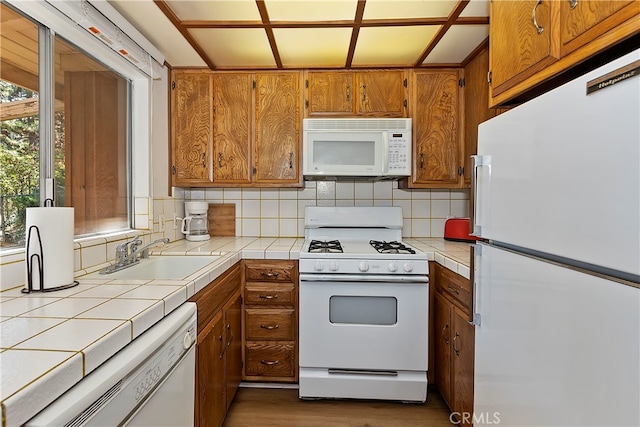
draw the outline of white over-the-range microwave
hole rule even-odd
[[[339,178],[358,178],[383,179],[398,178],[411,175],[412,157],[412,123],[410,118],[308,118],[303,120],[303,174],[306,179]]]

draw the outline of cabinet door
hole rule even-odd
[[[575,0],[562,2],[561,7],[561,19],[562,56],[593,40],[628,19],[639,13],[640,9],[640,2],[631,0],[618,0],[614,1],[606,0]]]
[[[438,70],[436,71],[420,71],[415,73],[415,86],[416,90],[414,122],[415,142],[413,184],[425,184],[432,187],[457,187],[460,180],[459,175],[461,164],[462,146],[460,139],[459,110],[460,102],[459,79],[461,75],[459,70]]]
[[[489,109],[489,86],[487,80],[487,74],[489,66],[489,52],[487,47],[468,63],[464,70],[464,78],[465,82],[464,91],[464,152],[463,159],[465,187],[469,187],[471,182],[471,161],[470,156],[477,153],[477,147],[478,125],[496,115],[496,109]]]
[[[309,71],[307,75],[308,91],[308,107],[307,112],[308,116],[319,116],[339,114],[346,115],[351,115],[354,111],[354,74],[350,72]]]
[[[225,342],[226,348],[225,352],[226,374],[226,394],[225,398],[226,404],[226,410],[230,407],[242,378],[242,343],[241,322],[242,316],[241,295],[239,291],[227,304],[224,309],[225,337]]]
[[[214,74],[213,83],[214,92],[213,96],[214,108],[213,130],[214,164],[214,183],[232,183],[245,184],[251,181],[250,167],[250,145],[252,86],[252,77],[250,73],[238,74]]]
[[[559,38],[558,8],[561,2],[553,1],[525,0],[517,1],[492,0],[490,4],[490,61],[492,96],[498,95],[511,87],[544,68],[558,59],[560,47]],[[533,22],[534,10],[538,28]]]
[[[474,378],[474,359],[475,331],[473,325],[468,322],[468,317],[458,309],[453,309],[452,314],[453,325],[452,354],[453,376],[454,380],[453,385],[453,411],[462,414],[469,414],[473,413]],[[462,418],[462,425],[471,425],[465,417]]]
[[[405,102],[406,98],[405,93],[404,82],[405,76],[403,71],[373,71],[369,72],[360,72],[356,73],[357,97],[356,102],[358,115],[369,115],[379,117],[404,117],[405,113]]]
[[[171,130],[172,134],[171,161],[172,184],[178,186],[193,186],[210,184],[213,178],[211,169],[212,153],[212,131],[211,127],[213,110],[212,95],[212,74],[207,71],[172,71],[171,109]]]
[[[435,365],[435,383],[439,392],[447,404],[452,408],[452,385],[451,380],[452,376],[451,363],[451,344],[452,334],[451,317],[452,305],[441,294],[437,293],[435,295],[434,307],[435,311],[434,317]]]
[[[197,355],[196,378],[197,389],[196,393],[195,418],[197,427],[217,427],[221,425],[226,412],[225,397],[225,377],[224,354],[225,344],[223,340],[224,324],[222,313],[220,313],[199,333],[196,351]]]
[[[301,125],[300,114],[300,107],[301,99],[300,84],[301,76],[299,72],[282,73],[256,73],[255,114],[255,147],[254,182],[259,184],[280,183],[301,184],[301,178],[299,166],[300,162]]]

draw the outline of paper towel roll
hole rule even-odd
[[[44,274],[43,285],[44,289],[40,289],[39,265],[37,260],[32,258],[32,285],[34,290],[44,290],[59,286],[71,284],[74,280],[74,207],[36,207],[26,209],[26,225],[27,241],[25,245],[25,256],[29,257],[34,254],[40,254],[40,247],[38,241],[38,234],[33,230],[29,241],[29,231],[31,226],[37,226],[39,231],[42,244],[42,263]],[[30,261],[26,259],[27,270]]]

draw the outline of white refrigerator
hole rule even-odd
[[[478,155],[474,159],[474,230],[483,240],[475,246],[473,264],[475,343],[474,413],[469,415],[475,425],[532,426],[640,426],[640,50],[634,51],[478,126]]]

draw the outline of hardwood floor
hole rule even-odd
[[[437,391],[429,390],[426,404],[372,401],[338,400],[298,400],[298,389],[240,388],[222,427],[396,427],[430,427],[451,426],[448,409]]]

